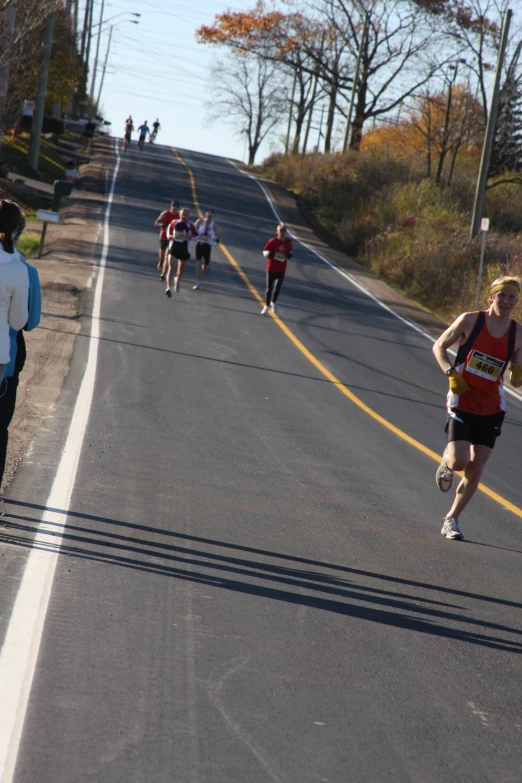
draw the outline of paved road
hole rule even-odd
[[[74,781],[208,783],[438,781],[518,781],[522,780],[521,609],[522,520],[481,493],[461,520],[466,542],[449,542],[438,534],[448,501],[434,486],[435,463],[352,404],[300,353],[272,319],[259,317],[259,306],[220,250],[215,253],[211,274],[200,291],[192,291],[193,267],[173,300],[166,299],[155,269],[155,217],[173,196],[192,206],[189,174],[168,148],[148,147],[142,157],[133,149],[124,157],[117,180],[101,316],[101,336],[94,397],[26,715],[15,780],[58,783]],[[445,379],[435,367],[430,344],[305,250],[297,248],[281,296],[281,318],[316,357],[374,410],[434,451],[443,449]],[[0,633],[4,635],[31,541],[58,461],[87,353],[88,318],[59,405],[11,487],[8,526],[1,535]],[[274,217],[259,187],[223,159],[180,151],[194,172],[199,200],[216,208],[226,246],[257,288],[264,285],[262,246],[274,230]],[[521,505],[521,404],[511,400],[508,420],[485,483],[515,504]]]

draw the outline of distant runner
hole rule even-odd
[[[287,236],[287,230],[285,224],[280,223],[277,227],[277,236],[271,239],[266,243],[263,254],[268,260],[267,267],[267,280],[266,303],[261,312],[261,316],[267,314],[270,307],[273,313],[277,312],[277,302],[285,275],[288,260],[292,257],[292,242]]]
[[[441,368],[448,377],[450,389],[447,396],[448,421],[446,427],[448,442],[436,475],[436,483],[443,492],[448,492],[452,485],[454,470],[465,472],[457,488],[453,504],[443,522],[441,534],[450,539],[463,539],[459,524],[459,516],[476,492],[486,463],[491,455],[496,439],[500,435],[506,408],[502,376],[511,361],[511,386],[522,387],[522,328],[510,316],[520,295],[521,285],[519,278],[506,276],[493,281],[490,289],[488,310],[461,314],[433,345],[433,352]],[[447,351],[458,339],[460,345],[454,365],[449,359]]]
[[[163,211],[156,220],[154,225],[161,228],[159,243],[159,258],[157,266],[157,270],[161,272],[160,279],[164,281],[166,270],[166,252],[169,242],[167,235],[168,226],[175,220],[179,219],[179,201],[173,200],[170,205],[170,209]]]
[[[149,138],[149,142],[153,143],[155,141],[159,131],[161,127],[159,120],[157,119],[153,124],[153,128],[152,133],[151,133]]]
[[[146,139],[147,134],[150,134],[150,129],[147,124],[147,119],[144,123],[138,127],[139,135],[138,145],[141,151],[143,150],[143,146]]]
[[[214,220],[214,216],[215,212],[213,208],[208,208],[205,214],[205,218],[198,219],[195,224],[199,234],[199,237],[196,246],[196,282],[192,289],[196,290],[200,287],[201,267],[204,272],[208,272],[211,258],[211,249],[213,245],[219,244],[220,240],[220,233],[218,225]]]
[[[177,273],[174,279],[174,286],[177,293],[180,289],[180,281],[184,272],[186,261],[190,259],[190,253],[188,247],[188,242],[198,236],[198,232],[194,224],[189,221],[189,217],[190,213],[189,209],[185,208],[181,210],[179,219],[173,221],[170,225],[167,231],[168,238],[171,239],[168,252],[166,283],[166,294],[169,299],[172,295],[171,288],[171,277],[172,273],[173,259],[177,259]]]
[[[134,130],[133,122],[130,116],[125,123],[124,134],[124,149],[128,149],[126,148],[130,145],[132,131]]]

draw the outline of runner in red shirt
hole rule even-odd
[[[287,230],[285,224],[280,223],[277,227],[277,236],[271,239],[266,243],[263,254],[268,260],[267,267],[267,280],[266,303],[261,312],[261,316],[267,314],[270,307],[273,313],[277,313],[277,301],[285,275],[287,262],[292,256],[292,242],[287,236]]]
[[[510,317],[520,295],[521,283],[518,278],[506,276],[494,281],[490,289],[488,310],[461,314],[434,344],[433,351],[441,368],[448,377],[450,387],[447,398],[448,421],[446,427],[448,442],[436,475],[437,486],[445,493],[451,488],[454,470],[463,471],[464,475],[458,486],[454,502],[443,523],[441,534],[450,539],[463,539],[458,518],[476,492],[486,463],[491,455],[496,439],[500,435],[506,408],[502,377],[510,362],[511,386],[522,387],[522,327]],[[447,350],[459,340],[459,347],[455,363],[449,360]]]
[[[190,209],[185,208],[181,209],[179,218],[172,221],[167,230],[167,236],[170,242],[167,259],[166,290],[166,294],[169,299],[172,295],[170,284],[173,265],[173,259],[177,259],[177,274],[174,280],[174,286],[177,293],[180,289],[180,280],[183,275],[186,263],[190,258],[190,253],[188,247],[188,243],[199,236],[198,231],[194,224],[189,221]]]
[[[166,270],[166,261],[165,257],[169,242],[167,235],[167,228],[173,220],[179,219],[179,201],[173,199],[169,210],[166,210],[161,213],[155,222],[155,226],[160,227],[159,254],[159,258],[157,267],[161,274],[160,279],[164,281]]]

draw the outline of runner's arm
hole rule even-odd
[[[159,216],[155,222],[154,225],[158,227],[163,227],[165,224],[165,219],[166,211],[163,211]]]
[[[448,355],[448,349],[458,341],[469,334],[477,314],[471,313],[464,313],[457,318],[454,322],[438,339],[433,346],[433,352],[440,367],[445,372],[454,366]]]
[[[214,235],[215,239],[218,244],[220,243],[220,232],[218,224],[215,221],[214,223]]]
[[[267,258],[273,258],[274,253],[273,246],[274,240],[273,238],[269,240],[268,240],[264,248],[263,253],[264,257]]]

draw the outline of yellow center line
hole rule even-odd
[[[439,464],[441,460],[441,456],[397,427],[379,414],[365,403],[346,386],[318,360],[281,319],[277,314],[269,313],[273,319],[288,338],[313,366],[347,398],[364,412],[398,437]],[[250,281],[246,274],[224,244],[220,242],[220,248],[249,290],[262,306],[266,303],[264,299]],[[522,519],[522,509],[480,482],[478,489],[498,503]],[[197,197],[196,183],[192,170],[179,154],[175,148],[172,150],[181,164],[187,169],[190,180],[193,200],[199,216],[203,217]]]

